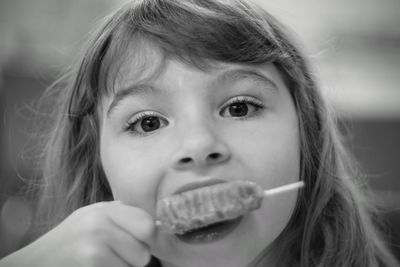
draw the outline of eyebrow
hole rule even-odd
[[[112,112],[115,107],[124,99],[130,96],[135,95],[155,94],[161,92],[161,90],[149,84],[136,84],[120,89],[114,94],[113,99],[109,107],[107,112],[107,116],[109,116]]]
[[[278,90],[278,87],[276,83],[270,78],[261,72],[253,68],[240,68],[238,69],[234,69],[224,72],[217,78],[217,82],[219,82],[226,83],[232,81],[237,81],[245,79],[251,79],[260,82],[266,86],[275,90]]]
[[[252,79],[260,82],[270,88],[272,87],[274,90],[278,90],[276,83],[271,79],[258,70],[251,68],[240,68],[236,69],[228,70],[219,74],[213,83],[227,83],[233,81],[237,81],[245,79]],[[123,100],[128,97],[135,95],[144,95],[159,94],[164,91],[160,89],[149,84],[136,84],[120,89],[114,94],[113,99],[109,107],[107,112],[107,116],[109,116],[118,104]]]

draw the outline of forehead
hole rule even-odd
[[[106,90],[102,91],[109,95],[113,95],[118,88],[124,87],[137,83],[145,83],[156,80],[161,74],[165,74],[166,69],[170,70],[170,62],[176,62],[185,65],[186,69],[190,69],[207,74],[213,74],[217,71],[226,69],[230,67],[244,65],[250,66],[249,64],[233,63],[225,63],[212,59],[198,57],[188,54],[188,50],[179,52],[159,44],[145,37],[136,36],[131,39],[122,52],[117,52],[115,59],[111,59],[104,65],[109,65],[110,72],[106,81]],[[251,67],[256,68],[266,64],[253,64]]]
[[[169,56],[156,46],[150,46],[134,47],[135,49],[128,50],[118,66],[118,70],[113,83],[113,90],[108,92],[108,94],[102,97],[104,112],[110,115],[114,109],[126,100],[132,97],[140,97],[136,99],[150,99],[158,97],[165,97],[173,95],[178,92],[190,94],[189,92],[202,92],[208,95],[220,94],[240,88],[244,88],[250,86],[256,90],[267,89],[277,92],[286,88],[285,84],[280,73],[273,63],[257,65],[217,62],[219,61],[204,60],[199,64],[192,64],[187,60],[173,56]],[[214,90],[219,87],[222,90]]]
[[[233,63],[227,63],[210,60],[200,59],[196,62],[193,61],[197,59],[190,59],[166,54],[158,46],[151,44],[145,45],[138,45],[127,51],[118,67],[113,83],[113,90],[110,95],[116,94],[122,88],[126,88],[136,84],[152,84],[159,80],[174,79],[190,79],[189,74],[199,75],[222,82],[236,81],[245,78],[251,77],[255,81],[264,79],[264,73],[275,76],[277,71],[274,67],[272,63],[268,64],[253,65]]]

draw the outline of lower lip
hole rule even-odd
[[[227,236],[231,233],[237,228],[241,221],[242,217],[240,217],[233,220],[223,222],[215,224],[211,226],[203,228],[196,230],[190,231],[184,234],[177,234],[176,237],[181,241],[186,243],[195,244],[200,244],[214,242],[218,240],[222,239]]]

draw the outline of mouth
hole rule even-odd
[[[186,184],[179,188],[173,193],[174,195],[182,193],[188,191],[196,189],[202,187],[211,186],[217,184],[226,182],[225,180],[217,179],[206,179],[208,180],[201,181],[197,181],[189,183]]]
[[[227,236],[235,230],[239,225],[241,221],[243,216],[230,220],[219,222],[203,227],[191,230],[186,232],[182,234],[176,234],[176,237],[181,241],[187,243],[194,244],[198,244],[214,242],[218,240],[222,239]]]

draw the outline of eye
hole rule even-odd
[[[150,134],[155,131],[168,125],[168,121],[155,112],[141,112],[143,113],[136,114],[132,119],[128,121],[126,127],[126,131],[136,134],[141,135],[145,135]]]
[[[230,117],[245,118],[250,117],[253,115],[257,114],[257,112],[264,108],[264,106],[262,102],[252,97],[244,96],[239,96],[230,100],[225,104],[223,106],[220,112],[220,115],[224,117]]]

